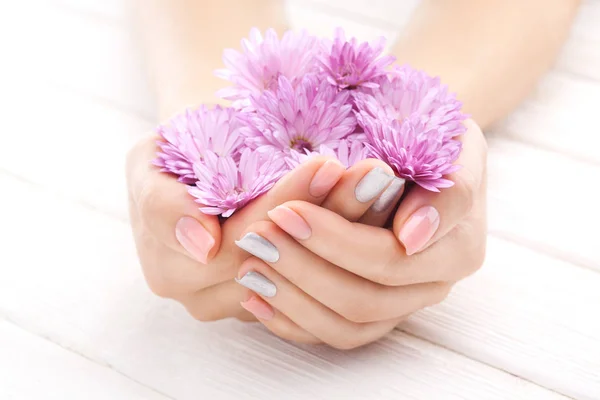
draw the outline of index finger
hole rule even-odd
[[[470,255],[466,254],[463,243],[469,232],[465,229],[441,241],[433,248],[416,256],[408,256],[392,231],[385,229],[348,221],[336,214],[321,207],[300,201],[291,201],[279,206],[270,213],[272,221],[312,253],[339,267],[373,282],[388,286],[400,286],[431,282],[453,281],[469,273],[463,265]]]

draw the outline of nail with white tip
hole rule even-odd
[[[394,176],[390,175],[383,169],[379,167],[376,167],[366,174],[357,185],[355,189],[355,196],[358,201],[362,203],[366,203],[371,201],[381,194],[394,178]]]
[[[261,236],[253,232],[251,232],[246,234],[243,238],[235,242],[236,245],[242,249],[268,263],[274,263],[278,261],[280,256],[277,248],[270,242]]]
[[[272,297],[276,295],[277,289],[274,283],[268,279],[263,275],[257,272],[249,271],[241,278],[236,278],[235,281],[241,285],[249,289],[262,296],[267,297]]]
[[[382,213],[388,210],[393,205],[395,200],[397,200],[399,193],[404,189],[405,181],[404,179],[395,177],[391,184],[387,188],[373,204],[371,207],[372,210],[377,213]]]

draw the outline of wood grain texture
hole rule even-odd
[[[600,165],[600,129],[597,122],[597,115],[600,103],[600,80],[595,81],[560,72],[552,72],[542,79],[535,91],[524,103],[501,124],[488,133],[489,137],[511,138],[531,145],[538,148],[551,150],[555,152],[570,156],[575,159],[588,162],[592,164]]]
[[[6,115],[0,135],[0,140],[8,145],[0,146],[0,168],[43,186],[50,191],[63,194],[122,219],[127,218],[126,206],[125,157],[128,150],[138,140],[152,130],[153,125],[144,120],[99,101],[79,95],[65,89],[59,89],[42,83],[33,85],[4,86],[5,90],[12,91],[11,99],[4,108]],[[31,94],[35,92],[35,106],[31,105]],[[32,90],[22,91],[24,87]]]
[[[600,103],[600,0],[585,2],[555,71],[546,76],[527,102],[490,135],[489,186],[489,256],[483,271],[459,284],[447,302],[416,315],[391,336],[367,348],[345,353],[323,348],[295,346],[276,339],[259,326],[227,321],[211,324],[196,323],[176,304],[153,297],[145,287],[126,223],[123,159],[128,147],[153,127],[153,99],[144,81],[144,66],[126,19],[125,2],[89,0],[0,2],[0,46],[7,55],[0,65],[0,101],[5,119],[0,134],[0,184],[3,195],[0,199],[0,317],[7,316],[22,328],[0,321],[0,381],[15,358],[28,363],[11,370],[16,378],[12,385],[0,385],[0,399],[6,392],[19,398],[58,388],[69,392],[61,398],[82,398],[85,389],[102,398],[155,398],[142,384],[176,399],[217,398],[379,398],[561,399],[554,391],[580,399],[596,399],[600,390],[600,325],[596,316],[600,297],[600,253],[597,247],[600,197],[594,186],[600,175],[597,128],[593,118]],[[417,2],[312,0],[288,0],[288,13],[292,26],[328,36],[336,25],[365,40],[382,34],[392,40]],[[23,329],[54,342],[57,346],[26,333]],[[56,368],[46,373],[50,360]],[[63,347],[85,356],[83,360]],[[33,378],[39,385],[26,385]]]
[[[401,327],[406,331],[464,354],[575,398],[595,399],[600,391],[600,320],[594,316],[600,303],[600,275],[593,271],[577,268],[570,264],[501,240],[489,239],[487,260],[482,270],[472,277],[458,284],[448,300],[417,315]]]
[[[130,377],[172,397],[184,399],[199,391],[237,393],[248,389],[251,394],[270,393],[275,398],[292,389],[302,395],[325,399],[346,387],[345,395],[356,394],[358,399],[375,392],[375,398],[393,398],[401,393],[414,393],[413,398],[430,398],[438,395],[443,398],[505,398],[508,392],[515,398],[545,398],[552,395],[535,386],[437,346],[397,332],[385,341],[355,352],[345,353],[322,348],[297,347],[276,339],[259,327],[228,321],[212,324],[199,324],[187,316],[178,305],[152,297],[144,285],[126,224],[48,194],[44,198],[45,208],[36,207],[37,200],[44,191],[11,178],[0,176],[0,186],[20,195],[6,202],[0,213],[3,224],[0,237],[4,242],[9,235],[18,240],[0,254],[0,266],[11,262],[11,267],[0,270],[0,313],[32,331],[103,364],[108,364]],[[515,287],[528,287],[541,301],[523,310],[522,320],[539,320],[540,306],[563,294],[535,284],[541,279],[526,272],[530,263],[543,264],[547,259],[534,254],[523,264],[515,262],[522,269],[520,281],[502,273],[502,265],[490,268],[505,278],[494,285],[474,285],[474,293],[459,288],[444,307],[451,307],[446,318],[456,323],[437,339],[450,349],[464,350],[462,344],[471,340],[456,317],[456,309],[478,318],[492,318],[512,315],[514,304],[504,297]],[[502,333],[503,337],[512,337],[491,350],[497,355],[522,351],[521,346],[537,346],[551,358],[562,358],[565,347],[558,347],[549,335],[546,342],[540,343],[517,324],[508,324]],[[573,319],[571,328],[557,338],[566,346],[588,330],[590,349],[573,352],[565,362],[598,368],[599,358],[594,361],[592,350],[599,347],[593,339],[595,326],[590,321]],[[583,315],[590,313],[596,296],[586,286],[571,294],[571,304],[578,304]],[[581,382],[581,393],[594,393],[596,382],[580,370],[564,371],[563,378]],[[518,368],[526,370],[545,369],[544,360],[535,352],[522,354]],[[528,329],[551,332],[563,323],[565,315],[549,313],[539,324]],[[492,337],[497,333],[481,330],[482,337],[472,342],[471,358],[489,352],[486,334]],[[430,336],[427,326],[407,325],[417,335]],[[589,272],[588,287],[600,284],[600,275]],[[518,367],[507,358],[499,366],[511,372]],[[541,384],[549,384],[553,375],[535,376]],[[26,212],[35,223],[35,230],[20,217]],[[439,319],[424,316],[425,320],[433,324]],[[507,254],[519,254],[508,244]],[[477,310],[495,310],[490,316]],[[569,276],[557,274],[569,283]],[[58,234],[61,241],[49,239]],[[532,378],[523,370],[522,377]],[[35,242],[35,252],[28,249]],[[545,265],[552,274],[552,265]]]
[[[600,270],[600,249],[598,245],[598,236],[594,233],[600,224],[600,193],[595,189],[594,184],[600,175],[600,166],[576,160],[567,156],[511,141],[492,138],[489,142],[488,175],[488,226],[491,234],[524,244],[538,250],[592,269]]]
[[[82,399],[97,400],[165,400],[169,398],[135,382],[112,370],[68,351],[57,345],[23,330],[0,318],[0,398],[7,400],[41,399],[48,400]]]

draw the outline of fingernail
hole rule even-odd
[[[271,220],[287,233],[300,240],[305,240],[309,238],[312,232],[310,227],[304,219],[294,211],[287,207],[283,206],[278,206],[267,213]]]
[[[274,312],[271,306],[263,301],[254,296],[251,296],[250,299],[240,303],[242,307],[251,313],[258,319],[262,320],[267,321],[271,320],[274,316]]]
[[[433,236],[439,227],[440,219],[438,211],[433,206],[424,206],[413,213],[411,217],[406,221],[399,234],[399,239],[403,244],[408,255],[412,255],[422,249],[429,241]]]
[[[390,183],[393,180],[394,176],[390,175],[381,168],[377,166],[364,176],[355,188],[355,196],[358,201],[364,203],[368,202],[376,198]]]
[[[321,197],[331,190],[339,180],[343,174],[345,170],[344,166],[337,160],[328,160],[323,164],[315,174],[309,186],[309,193],[314,197]]]
[[[200,262],[206,264],[208,255],[215,243],[215,239],[210,234],[198,221],[191,217],[182,217],[177,223],[175,233],[177,239],[187,252]]]
[[[265,297],[272,297],[276,295],[277,289],[274,283],[268,279],[263,275],[257,272],[249,271],[241,278],[236,278],[235,281],[241,285]]]
[[[273,244],[264,238],[253,232],[251,232],[246,234],[243,238],[235,242],[236,245],[251,254],[267,262],[274,263],[279,260],[279,252]]]
[[[405,180],[401,178],[394,177],[392,182],[373,204],[371,207],[372,210],[377,213],[381,213],[388,210],[394,203],[398,195],[403,189],[405,184]]]

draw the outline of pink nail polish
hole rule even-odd
[[[267,321],[271,320],[274,316],[274,312],[271,306],[259,299],[255,296],[251,296],[248,300],[240,303],[241,306],[249,312],[253,314],[256,318],[262,320]]]
[[[411,255],[421,250],[431,239],[433,237],[439,226],[440,218],[438,211],[432,206],[424,206],[419,209],[406,221],[399,234],[399,239],[406,249],[407,255]]]
[[[320,197],[326,194],[332,189],[342,176],[345,170],[344,166],[337,160],[327,160],[315,174],[309,186],[309,193],[314,197]]]
[[[215,239],[210,234],[198,221],[191,217],[183,217],[176,223],[176,237],[180,244],[196,259],[205,265],[207,262],[208,255],[215,243]]]
[[[272,221],[276,223],[279,227],[292,236],[300,240],[305,240],[311,237],[312,232],[310,227],[304,219],[294,211],[287,207],[283,206],[279,206],[268,212],[268,215]]]

